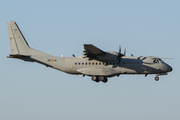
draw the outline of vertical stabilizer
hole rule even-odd
[[[30,49],[30,48],[24,37],[16,23],[17,22],[11,21],[7,21],[8,34],[9,36],[10,50],[12,55],[29,55]]]

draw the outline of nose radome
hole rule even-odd
[[[172,67],[167,64],[163,66],[163,70],[167,72],[171,72],[173,70]]]
[[[170,66],[170,73],[173,69],[172,66],[171,68]]]
[[[172,67],[168,65],[168,72],[170,72],[174,69]]]

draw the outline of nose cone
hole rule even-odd
[[[167,72],[171,72],[173,69],[171,66],[167,65]]]
[[[170,71],[168,72],[170,72],[174,69],[170,66],[169,65],[170,68],[169,69]]]
[[[173,70],[171,66],[167,64],[163,64],[162,70],[165,72],[171,72]]]

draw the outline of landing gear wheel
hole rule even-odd
[[[159,77],[155,77],[155,81],[158,81],[159,79]]]
[[[103,76],[99,76],[99,80],[105,83],[109,80],[107,78]]]
[[[97,76],[92,76],[91,79],[96,82],[99,82],[99,80]]]
[[[105,80],[105,77],[103,76],[99,76],[99,80],[101,81]]]
[[[106,83],[108,80],[106,77],[102,82]]]
[[[100,80],[97,78],[95,81],[95,82],[99,82]]]
[[[92,76],[91,78],[94,82],[97,78],[96,76]]]

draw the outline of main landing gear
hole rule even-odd
[[[106,77],[102,76],[92,76],[91,79],[96,82],[102,81],[102,82],[106,83],[108,80]]]

